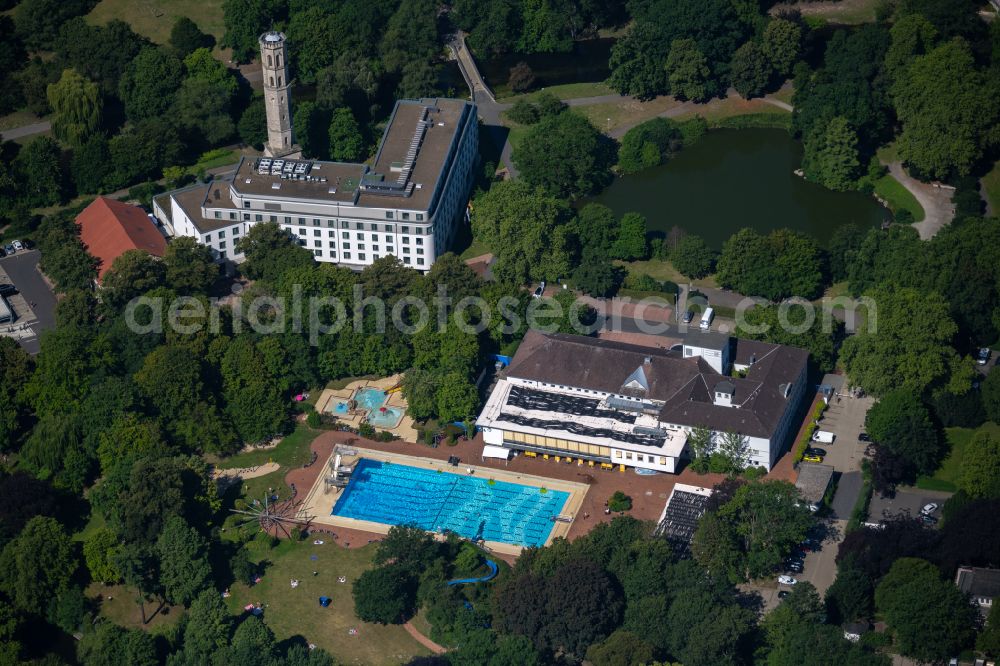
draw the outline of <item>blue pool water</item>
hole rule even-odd
[[[338,401],[335,406],[332,412],[338,414],[347,414],[349,410],[349,404],[345,401]]]
[[[368,420],[370,424],[377,427],[392,428],[396,427],[399,423],[403,415],[403,410],[395,407],[387,407],[384,412],[377,408],[368,413]]]
[[[544,494],[540,488],[499,481],[490,484],[488,478],[428,470],[403,465],[362,459],[357,465],[348,485],[333,508],[333,515],[394,525],[411,524],[428,531],[440,532],[448,529],[464,537],[527,546],[543,546],[554,525],[552,518],[561,512],[569,496],[567,492],[548,489]]]
[[[378,389],[370,388],[363,388],[356,391],[354,399],[358,404],[359,408],[366,410],[373,410],[377,409],[383,405],[387,398],[386,393]]]

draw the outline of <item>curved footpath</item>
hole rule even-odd
[[[949,188],[938,187],[919,181],[908,174],[898,160],[887,165],[891,175],[913,195],[924,210],[925,216],[923,220],[912,225],[918,232],[921,239],[926,240],[931,238],[946,225],[952,221],[955,215],[955,206],[951,201],[953,190]]]

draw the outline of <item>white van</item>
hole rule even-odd
[[[820,430],[816,430],[813,434],[811,439],[816,442],[825,443],[829,444],[834,442],[835,437],[834,433],[828,431]]]
[[[711,307],[707,307],[704,311],[701,318],[700,323],[700,329],[705,330],[709,330],[712,322],[714,318],[714,309]]]

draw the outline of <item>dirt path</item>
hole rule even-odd
[[[274,472],[280,469],[280,464],[273,462],[270,462],[257,466],[245,468],[220,469],[213,470],[213,478],[219,478],[228,477],[246,479],[258,478]]]
[[[908,174],[903,167],[901,162],[897,161],[887,165],[892,176],[910,191],[924,210],[925,216],[923,220],[912,225],[918,232],[921,239],[926,240],[931,238],[954,218],[955,212],[955,206],[951,203],[952,189],[941,187],[936,187],[930,184],[921,182]]]
[[[431,640],[431,639],[425,636],[414,627],[411,622],[407,622],[403,625],[404,628],[415,640],[435,654],[440,655],[446,653],[447,649]]]
[[[4,141],[8,141],[46,132],[51,129],[51,124],[48,120],[13,128],[0,132],[0,138]]]

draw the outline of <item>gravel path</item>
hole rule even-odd
[[[923,220],[912,225],[918,231],[920,238],[926,240],[931,238],[946,225],[952,221],[955,215],[955,206],[950,202],[954,190],[944,187],[939,187],[919,181],[908,174],[903,167],[901,162],[897,161],[887,165],[891,174],[913,195],[924,210],[925,216]]]

